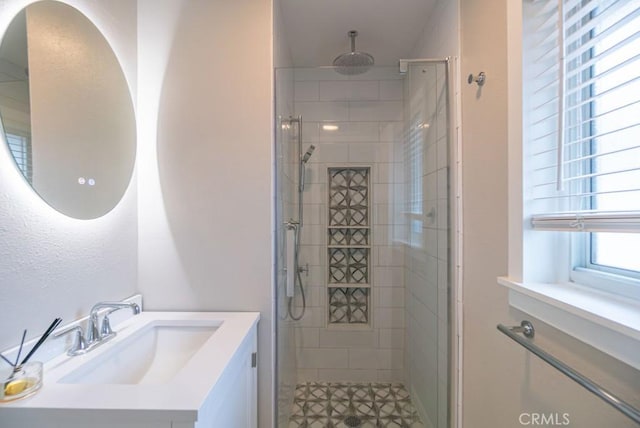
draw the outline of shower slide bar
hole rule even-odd
[[[597,396],[635,422],[640,424],[640,411],[611,393],[599,385],[540,348],[527,339],[533,337],[535,333],[534,327],[530,322],[525,320],[518,326],[513,326],[509,327],[502,324],[497,324],[497,329],[555,368]],[[521,337],[516,333],[522,333],[526,338]]]

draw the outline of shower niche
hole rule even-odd
[[[329,193],[328,198],[327,262],[328,276],[328,325],[369,325],[371,318],[371,270],[370,265],[371,251],[370,204],[370,167],[329,167],[328,172]]]

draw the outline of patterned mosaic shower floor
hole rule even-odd
[[[308,382],[297,385],[289,428],[349,428],[354,427],[371,428],[383,427],[420,428],[424,427],[412,403],[408,392],[402,384],[396,383],[342,383]]]

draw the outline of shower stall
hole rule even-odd
[[[288,68],[276,69],[276,179],[277,347],[276,382],[278,427],[371,426],[449,427],[451,416],[451,264],[450,177],[451,142],[450,119],[450,65],[448,60],[402,60],[399,66],[367,66],[357,74],[343,72],[340,67]]]

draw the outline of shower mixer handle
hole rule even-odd
[[[309,275],[309,266],[307,262],[304,267],[298,267],[298,272],[301,273],[305,273],[305,276],[308,277]]]
[[[288,229],[291,230],[297,230],[300,224],[299,222],[292,220],[294,219],[289,219],[288,221],[284,222],[284,226]]]

